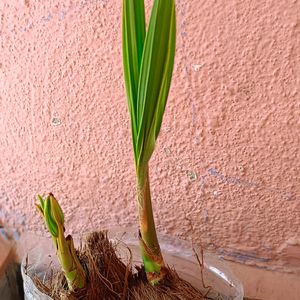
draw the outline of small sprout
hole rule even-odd
[[[52,237],[57,253],[56,253],[66,278],[70,290],[74,290],[79,289],[85,287],[86,277],[84,271],[76,254],[72,237],[69,234],[65,239],[64,232],[65,231],[64,224],[64,217],[63,212],[58,202],[54,196],[50,193],[45,200],[41,195],[38,195],[39,204],[36,204],[36,208],[43,218],[45,222],[46,226],[50,233]]]

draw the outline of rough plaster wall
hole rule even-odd
[[[300,261],[299,110],[300,63],[299,59],[300,1],[288,0],[284,1],[234,0],[223,1],[177,0],[178,31],[176,60],[173,83],[163,125],[155,154],[151,162],[152,193],[157,225],[159,230],[188,239],[193,239],[231,259],[256,265],[300,267]],[[33,208],[36,193],[52,192],[59,198],[66,213],[68,228],[74,232],[86,231],[101,226],[136,223],[134,172],[127,110],[122,77],[121,48],[121,1],[95,0],[72,1],[2,0],[0,5],[0,219],[2,224],[8,224],[23,229],[41,231],[40,220]],[[152,1],[146,1],[148,9]]]

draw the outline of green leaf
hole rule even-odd
[[[40,204],[39,203],[39,208],[43,214],[44,209],[44,205],[45,201],[42,196],[38,194],[37,196]]]
[[[49,231],[53,237],[57,237],[58,235],[58,228],[56,223],[52,216],[52,210],[51,205],[50,196],[48,196],[45,201],[44,208],[44,214],[45,222],[47,226]]]
[[[137,101],[138,85],[144,44],[145,34],[145,21],[144,0],[123,0],[122,39],[123,37],[123,60],[125,84],[127,95],[128,108],[130,113],[132,134],[133,145],[135,157],[136,158],[135,146],[138,132],[137,121]]]
[[[159,133],[169,91],[174,63],[175,49],[176,29],[175,5],[174,0],[155,0],[152,11],[148,31],[146,35],[141,67],[138,90],[137,103],[137,113],[138,135],[136,145],[137,165],[144,164],[148,162],[154,150],[156,139]]]
[[[64,223],[64,215],[62,210],[58,202],[55,197],[51,194],[50,193],[51,208],[52,212],[51,212],[53,217],[55,221],[63,227]]]
[[[52,194],[49,194],[44,203],[44,211],[43,209],[45,222],[52,236],[57,237],[58,237],[59,232],[58,227],[62,228],[63,230],[64,222],[64,216],[61,208],[58,202]]]

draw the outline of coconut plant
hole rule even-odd
[[[64,215],[62,210],[59,204],[54,195],[50,193],[45,199],[42,196],[38,195],[39,204],[36,204],[36,207],[44,220],[46,226],[51,235],[58,259],[62,269],[67,282],[69,290],[72,291],[85,287],[86,280],[86,276],[83,268],[77,256],[72,236],[71,235],[65,236],[64,219]]]
[[[146,27],[144,0],[123,0],[122,28],[123,62],[125,86],[131,127],[132,145],[136,176],[136,196],[138,205],[139,227],[139,246],[144,268],[131,268],[132,259],[127,266],[118,255],[115,247],[103,232],[94,232],[86,240],[86,246],[82,248],[78,258],[71,235],[64,237],[64,216],[61,208],[54,196],[50,194],[45,199],[39,196],[38,210],[41,214],[52,237],[59,261],[69,290],[64,294],[66,285],[62,282],[59,286],[60,292],[53,299],[62,299],[61,294],[69,296],[63,299],[123,299],[140,300],[207,299],[201,292],[190,283],[180,278],[176,271],[170,269],[165,262],[160,247],[156,231],[151,197],[149,165],[161,127],[168,97],[171,82],[175,56],[176,28],[175,0],[154,0],[149,22]],[[46,284],[42,284],[42,290],[52,296]],[[81,296],[77,297],[78,290],[83,291]],[[197,267],[202,268],[202,263],[198,263]],[[132,254],[129,246],[128,250]]]
[[[158,241],[155,226],[152,208],[149,177],[149,162],[155,147],[155,143],[159,133],[168,96],[174,63],[176,31],[175,6],[174,0],[154,0],[148,30],[146,30],[144,0],[123,0],[122,36],[123,42],[123,54],[124,76],[131,122],[132,140],[136,173],[137,196],[139,219],[139,234],[141,254],[147,278],[153,285],[162,281],[167,273],[167,269],[164,262]],[[87,278],[83,268],[76,254],[72,237],[69,235],[64,237],[64,217],[61,207],[52,193],[45,198],[38,196],[39,202],[36,206],[43,218],[52,238],[57,254],[58,259],[71,292],[85,287]]]
[[[175,52],[176,26],[175,5],[174,0],[155,0],[153,6],[149,23],[148,30],[146,30],[144,0],[123,0],[123,57],[124,75],[128,106],[130,117],[131,131],[135,166],[139,222],[139,234],[141,254],[148,279],[152,284],[156,284],[163,280],[167,272],[158,241],[153,214],[151,199],[149,175],[149,162],[153,153],[160,130],[171,83]]]

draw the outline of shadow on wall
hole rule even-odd
[[[7,268],[5,272],[1,277],[0,275],[0,290],[1,300],[23,300],[24,298],[23,283],[21,273],[20,264],[18,263],[11,263]]]

